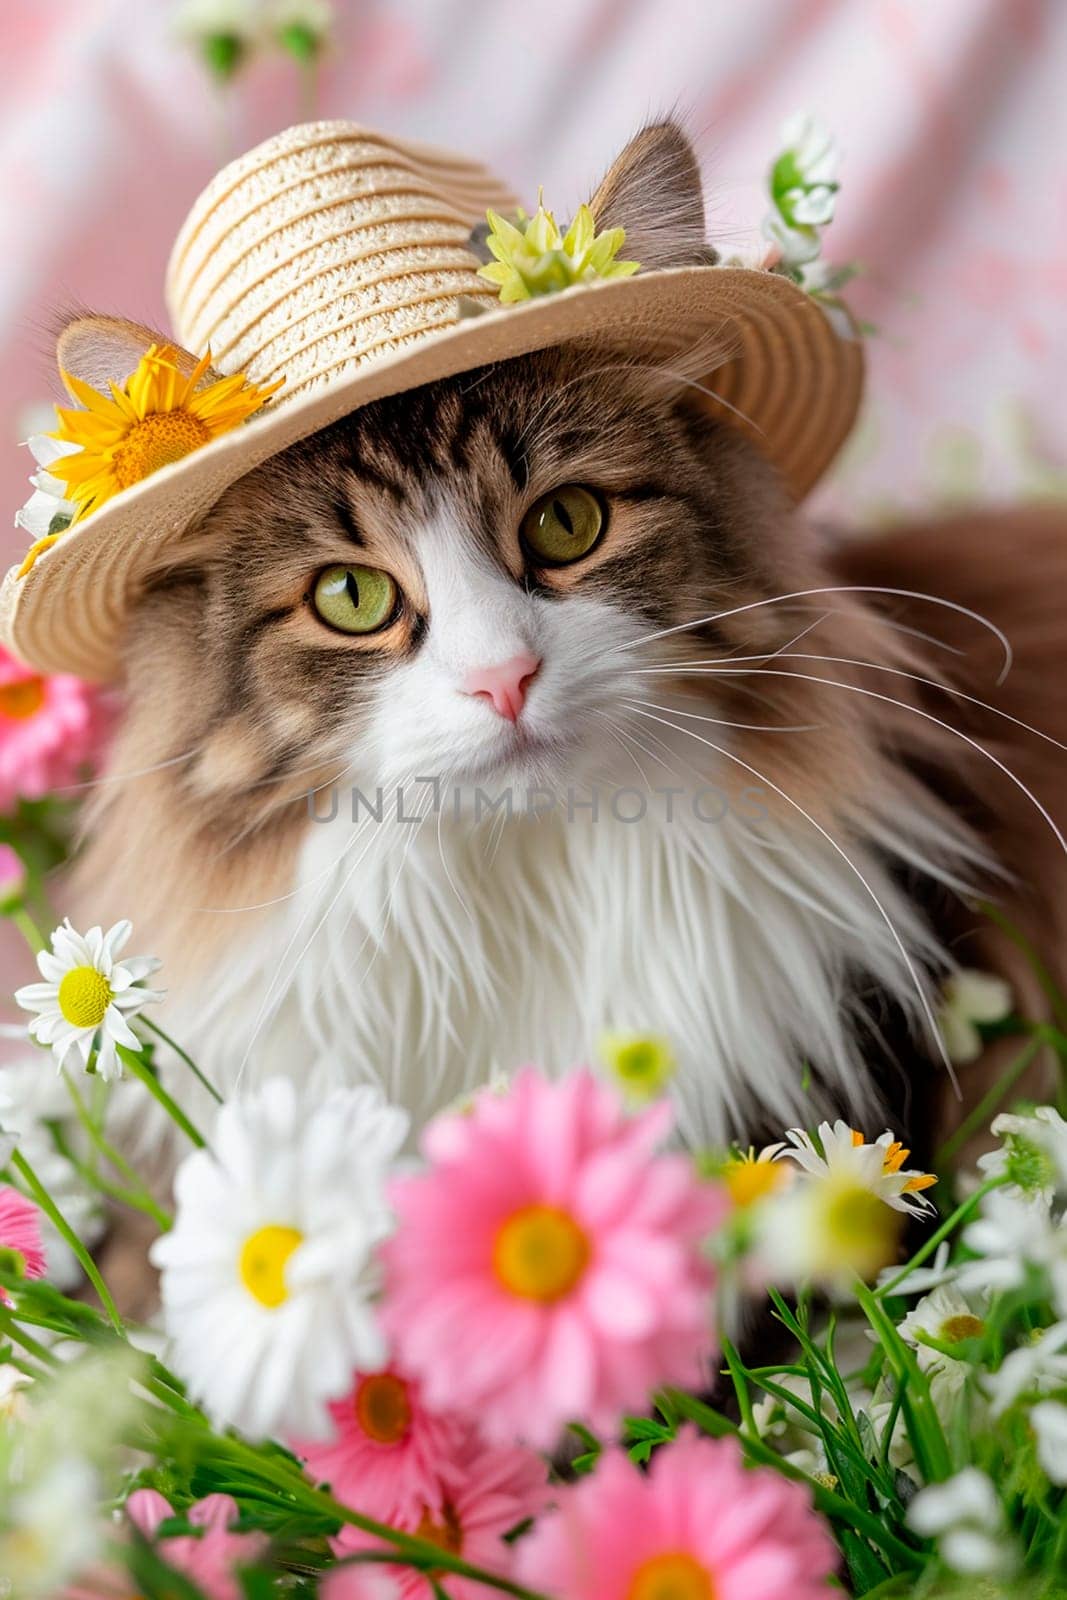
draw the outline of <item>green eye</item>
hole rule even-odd
[[[339,565],[327,568],[319,576],[315,584],[313,598],[315,608],[321,618],[332,627],[349,634],[369,634],[378,630],[391,620],[396,609],[398,594],[397,587],[391,576],[382,570],[350,565]]]
[[[537,558],[551,564],[565,564],[576,561],[590,552],[600,536],[605,520],[604,511],[599,497],[586,488],[570,484],[541,497],[524,516],[520,529],[523,542]]]

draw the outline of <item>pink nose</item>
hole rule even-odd
[[[490,701],[497,713],[511,722],[516,722],[524,706],[529,684],[533,681],[541,665],[540,659],[528,653],[519,653],[504,663],[472,670],[464,680],[463,691],[468,695]]]

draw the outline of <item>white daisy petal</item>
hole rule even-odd
[[[371,1300],[377,1281],[374,1245],[387,1229],[386,1181],[406,1135],[407,1117],[386,1107],[379,1091],[355,1088],[322,1097],[287,1080],[274,1079],[222,1107],[209,1151],[196,1151],[178,1168],[175,1227],[152,1247],[151,1257],[162,1273],[161,1290],[173,1364],[217,1423],[236,1426],[254,1437],[282,1433],[315,1435],[329,1424],[325,1403],[343,1388],[351,1370],[385,1354]]]

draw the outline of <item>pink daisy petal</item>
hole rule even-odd
[[[828,1581],[838,1562],[834,1543],[803,1489],[767,1469],[744,1470],[738,1446],[731,1440],[714,1441],[686,1429],[674,1443],[658,1450],[647,1474],[641,1472],[619,1451],[606,1452],[593,1475],[561,1491],[557,1509],[547,1514],[519,1544],[517,1571],[520,1583],[573,1600],[627,1600],[641,1583],[641,1593],[704,1593],[725,1600],[820,1600],[830,1594]]]
[[[422,1142],[430,1170],[397,1180],[390,1195],[401,1225],[382,1251],[387,1273],[383,1320],[405,1369],[422,1382],[427,1401],[476,1414],[486,1436],[551,1447],[565,1423],[582,1413],[612,1428],[622,1412],[644,1406],[655,1387],[691,1381],[712,1354],[712,1269],[703,1246],[727,1210],[720,1187],[701,1182],[685,1157],[656,1153],[671,1116],[662,1106],[630,1117],[612,1089],[585,1070],[554,1084],[525,1068],[505,1095],[486,1091],[463,1116],[449,1115],[430,1125]]]

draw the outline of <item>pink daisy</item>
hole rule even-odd
[[[671,1111],[665,1101],[631,1117],[614,1091],[585,1070],[552,1084],[528,1068],[518,1075],[507,1095],[484,1091],[468,1112],[447,1114],[430,1125],[421,1144],[431,1170],[396,1180],[391,1191],[399,1228],[383,1249],[387,1277],[383,1320],[406,1369],[421,1379],[426,1404],[475,1414],[487,1437],[551,1447],[566,1421],[581,1418],[600,1430],[612,1429],[622,1411],[644,1407],[651,1392],[662,1384],[699,1387],[710,1355],[712,1270],[701,1246],[728,1209],[722,1188],[700,1181],[686,1156],[655,1153],[671,1127]]]
[[[42,1277],[46,1269],[46,1260],[40,1225],[41,1219],[37,1207],[14,1188],[0,1185],[0,1248],[18,1252],[23,1259],[25,1276],[32,1279]],[[6,1301],[7,1296],[0,1290],[0,1301]]]
[[[378,1521],[389,1521],[440,1509],[448,1487],[462,1476],[456,1464],[469,1432],[469,1425],[453,1413],[433,1413],[423,1404],[419,1385],[392,1368],[379,1373],[355,1374],[350,1393],[328,1406],[334,1432],[327,1442],[296,1440],[291,1443],[317,1481],[328,1484],[333,1496]]]
[[[543,1510],[549,1493],[545,1462],[533,1452],[516,1445],[488,1445],[469,1427],[464,1445],[455,1462],[454,1484],[435,1510],[425,1506],[406,1517],[390,1519],[390,1525],[418,1536],[497,1576],[511,1576],[516,1549],[503,1541],[506,1534]],[[385,1563],[339,1568],[327,1581],[322,1592],[326,1600],[432,1600],[432,1587],[420,1570]],[[382,1547],[382,1542],[354,1527],[346,1527],[332,1543],[338,1556]],[[486,1600],[484,1584],[448,1575],[446,1585],[451,1600]]]
[[[266,1535],[258,1532],[240,1533],[232,1530],[240,1512],[236,1502],[228,1495],[214,1494],[191,1506],[183,1515],[197,1529],[197,1533],[154,1539],[161,1524],[176,1514],[165,1498],[153,1490],[137,1490],[128,1499],[125,1510],[136,1528],[155,1543],[157,1554],[177,1572],[194,1581],[207,1600],[242,1600],[242,1588],[235,1574],[239,1567],[252,1565],[268,1546]],[[66,1589],[62,1600],[140,1600],[133,1592],[131,1580],[111,1572],[89,1575],[82,1584]]]
[[[96,751],[102,732],[101,702],[96,691],[71,675],[44,676],[25,666],[0,646],[0,811],[11,811],[19,797],[34,800],[54,789],[75,782]]]
[[[752,1600],[816,1600],[829,1595],[828,1579],[837,1566],[837,1549],[803,1489],[770,1469],[747,1469],[735,1441],[707,1439],[689,1429],[657,1452],[646,1475],[620,1451],[606,1452],[593,1475],[562,1491],[559,1504],[517,1547],[519,1582],[567,1600]]]

